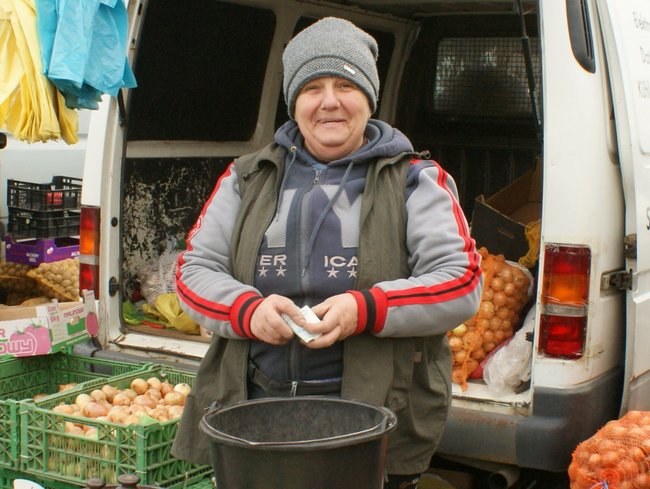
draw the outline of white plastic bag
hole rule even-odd
[[[140,281],[140,292],[150,306],[155,307],[156,300],[160,295],[175,292],[175,273],[176,263],[181,251],[174,251],[161,255],[159,258],[152,260],[138,272],[138,277]]]
[[[532,354],[533,345],[527,338],[527,333],[533,332],[535,321],[535,307],[532,307],[526,316],[522,326],[511,339],[494,353],[485,364],[483,371],[483,378],[489,389],[496,394],[502,395],[514,393],[514,389],[522,383],[530,379],[531,374]]]

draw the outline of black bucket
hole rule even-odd
[[[389,409],[355,401],[326,397],[293,397],[289,398],[270,398],[247,401],[209,412],[201,420],[200,427],[210,438],[211,459],[218,489],[382,489],[388,433],[396,426],[396,416]]]

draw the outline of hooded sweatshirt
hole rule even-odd
[[[354,289],[358,262],[359,218],[368,162],[413,151],[412,145],[402,133],[382,121],[370,120],[366,130],[366,144],[347,158],[323,164],[304,150],[302,137],[294,121],[289,121],[276,132],[275,142],[288,150],[275,217],[267,229],[258,254],[254,284],[246,285],[235,280],[230,273],[230,239],[240,200],[237,178],[232,165],[221,178],[188,238],[188,250],[181,256],[177,286],[183,309],[198,322],[218,335],[230,338],[244,338],[249,328],[234,328],[226,313],[241,304],[243,297],[278,294],[291,298],[298,307],[317,304],[328,297]],[[428,336],[444,333],[466,319],[468,310],[475,310],[480,294],[480,275],[479,260],[458,202],[455,183],[435,162],[415,159],[408,169],[405,190],[408,218],[406,239],[412,276],[376,284],[370,292],[375,303],[385,306],[389,293],[399,297],[382,311],[369,334],[388,337]],[[282,382],[330,380],[341,378],[343,344],[339,342],[326,349],[313,350],[305,347],[295,338],[286,345],[275,346],[252,340],[249,357],[267,376]],[[423,294],[435,295],[435,300],[427,301],[408,299]],[[461,293],[454,292],[460,281],[468,282]],[[364,301],[364,294],[354,294],[357,301]],[[213,315],[209,310],[221,310],[225,314]]]

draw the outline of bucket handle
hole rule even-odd
[[[204,413],[205,415],[209,415],[217,412],[222,409],[223,406],[217,401],[213,401],[212,403],[205,408],[204,409]]]
[[[386,422],[385,419],[382,423],[370,428],[351,433],[324,438],[318,438],[307,440],[300,440],[288,442],[257,442],[244,439],[222,432],[220,432],[220,436],[239,442],[246,445],[253,446],[278,445],[290,446],[311,444],[312,443],[325,442],[338,440],[342,440],[353,437],[376,431],[380,428],[385,429]]]

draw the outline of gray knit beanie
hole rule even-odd
[[[296,99],[300,90],[304,84],[314,79],[325,76],[335,76],[344,78],[352,82],[360,88],[368,98],[372,114],[376,109],[379,90],[379,80],[376,63],[378,52],[377,43],[373,37],[347,20],[331,17],[322,19],[301,31],[287,45],[283,54],[284,75],[283,86],[284,95],[290,117],[293,119]]]

